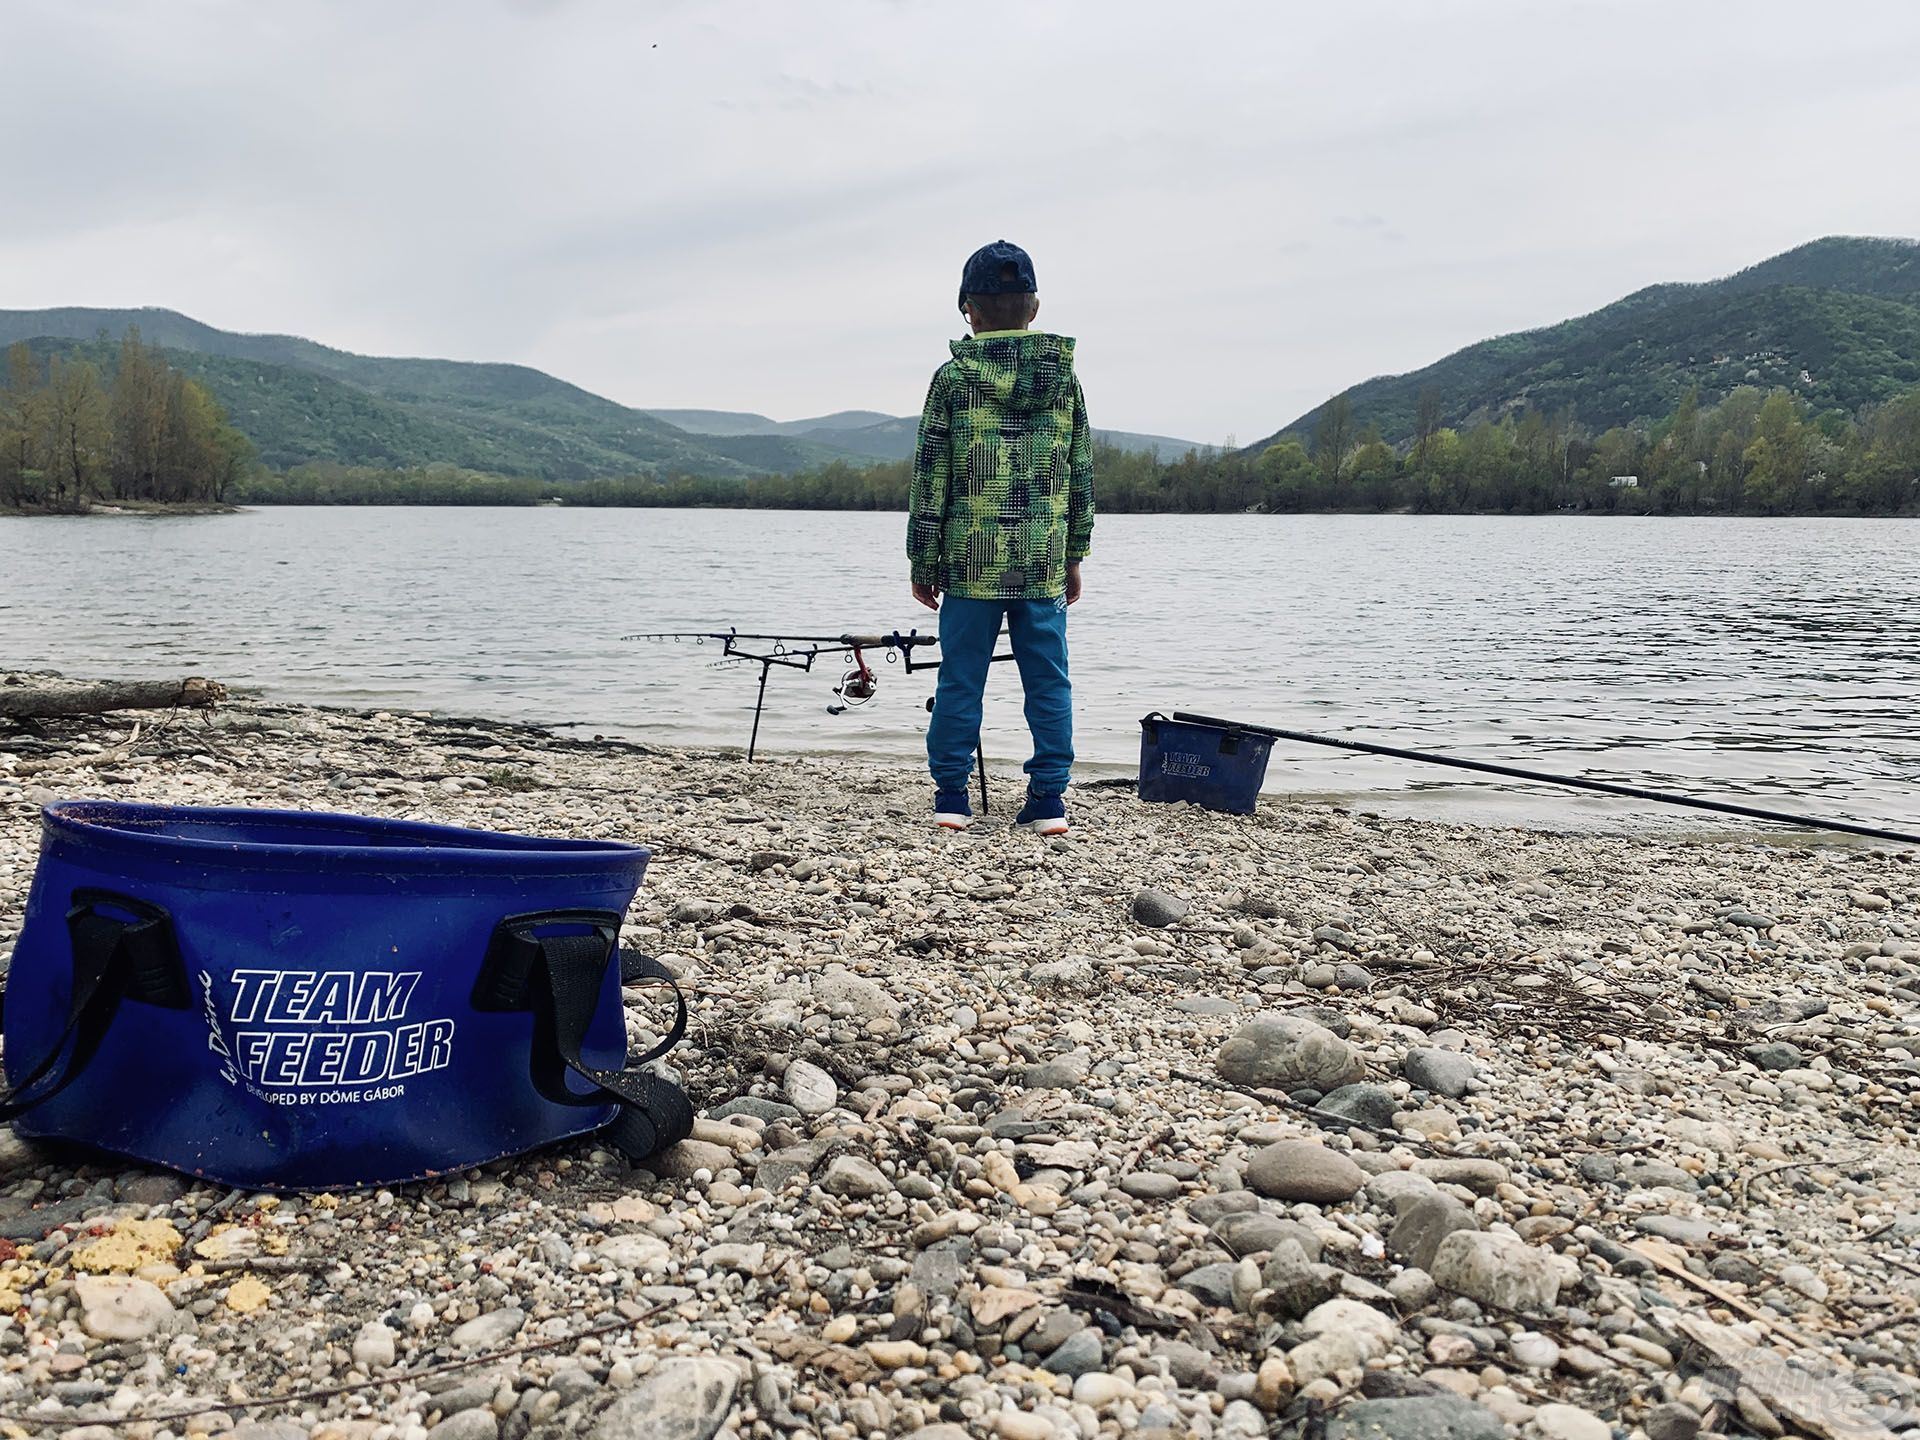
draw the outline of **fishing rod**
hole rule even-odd
[[[872,700],[879,691],[879,677],[867,654],[878,651],[888,663],[899,663],[907,674],[939,669],[939,660],[915,659],[915,651],[938,645],[938,636],[911,630],[906,632],[819,634],[746,633],[730,628],[725,631],[647,632],[625,635],[620,639],[704,645],[717,640],[722,648],[714,667],[754,663],[760,667],[753,721],[746,758],[749,764],[755,759],[769,676],[776,667],[810,672],[821,656],[840,655],[846,668],[831,691],[840,703],[827,705],[827,714],[839,716]],[[988,812],[986,763],[976,736],[976,756],[983,814]],[[995,653],[991,664],[1013,659],[1012,653]]]
[[[1850,822],[1829,820],[1657,790],[1372,743],[1176,712],[1175,721],[1232,729],[1263,736],[1479,772],[1790,825],[1801,828],[1825,830],[1920,846],[1920,836]]]

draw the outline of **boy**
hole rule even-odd
[[[1068,829],[1063,797],[1074,756],[1065,610],[1081,595],[1080,563],[1089,549],[1094,510],[1090,434],[1071,338],[1027,330],[1039,310],[1033,265],[1025,251],[1003,240],[976,251],[964,265],[959,302],[973,335],[951,343],[952,359],[936,370],[926,399],[915,452],[907,543],[914,599],[939,611],[940,671],[927,740],[936,825],[960,831],[973,821],[968,791],[978,739],[985,681],[1003,618],[1021,678],[1034,753],[1025,766],[1029,791],[1015,824],[1052,836]]]

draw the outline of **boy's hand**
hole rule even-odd
[[[1079,562],[1071,562],[1066,565],[1064,599],[1066,604],[1071,605],[1081,597],[1082,589],[1081,567]]]
[[[927,608],[937,610],[939,589],[938,584],[914,582],[911,587],[913,598]]]

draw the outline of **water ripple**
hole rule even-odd
[[[1523,519],[1311,516],[1307,517],[1103,517],[1073,631],[1079,746],[1091,769],[1118,773],[1138,759],[1138,718],[1148,710],[1192,709],[1602,778],[1817,806],[1861,820],[1912,827],[1919,819],[1920,741],[1913,724],[1920,671],[1920,521]],[[488,714],[683,743],[743,742],[756,673],[712,667],[716,649],[619,642],[623,632],[736,624],[743,629],[933,627],[906,595],[901,516],[735,512],[293,509],[161,521],[0,519],[0,660],[87,674],[155,675],[197,671],[286,699]],[[1358,795],[1377,805],[1462,818],[1601,825],[1646,823],[1648,814],[1619,802],[1479,781],[1385,759],[1282,746],[1270,767],[1269,788]],[[768,748],[917,753],[930,677],[883,667],[881,699],[838,718],[824,712],[841,665],[825,657],[812,675],[775,674],[763,739]],[[991,682],[986,750],[999,761],[1024,755],[1016,679],[1007,666]]]

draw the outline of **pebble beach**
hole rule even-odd
[[[932,829],[924,774],[907,763],[675,750],[430,715],[348,713],[243,700],[132,732],[123,715],[0,732],[0,957],[17,936],[46,802],[75,796],[346,811],[529,833],[638,841],[654,855],[622,936],[678,975],[694,1019],[668,1062],[701,1111],[694,1135],[640,1169],[584,1140],[429,1183],[320,1196],[254,1194],[0,1138],[0,1435],[261,1440],[816,1440],[1319,1436],[1327,1440],[1687,1440],[1713,1434],[1876,1440],[1920,1423],[1920,854],[1775,832],[1567,834],[1382,818],[1322,803],[1265,799],[1249,818],[1139,802],[1129,785],[1082,786],[1069,797],[1074,833],[1051,841],[1007,827],[1019,774],[995,772],[996,811],[960,835]],[[639,1044],[666,1018],[656,992],[629,989],[627,1025]]]

